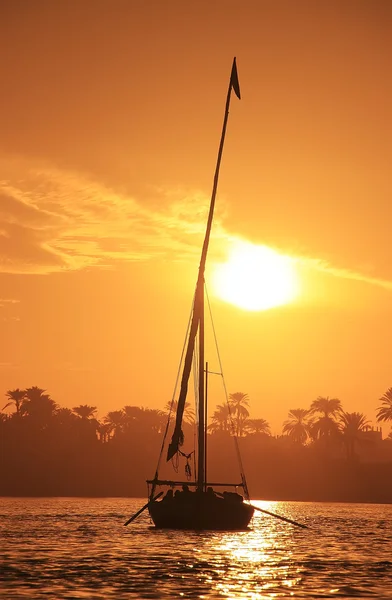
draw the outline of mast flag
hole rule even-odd
[[[234,57],[231,74],[231,78],[230,80],[231,86],[233,89],[236,95],[240,100],[241,98],[240,89],[238,75],[236,63],[236,58]]]

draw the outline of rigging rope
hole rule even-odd
[[[174,388],[172,397],[168,416],[166,426],[160,451],[154,477],[154,481],[158,479],[158,475],[162,457],[170,423],[173,410],[174,403],[182,366],[190,328],[191,324],[192,317],[194,305],[195,298],[194,296],[193,300],[186,333],[179,364]],[[157,485],[153,483],[150,496],[153,497]],[[173,462],[173,466],[176,471],[176,467]],[[177,471],[178,469],[178,461],[177,463]]]
[[[188,454],[184,453],[180,450],[178,452],[184,457],[186,458],[185,473],[188,480],[190,480],[192,475],[191,467],[189,462],[191,457],[194,453],[195,452],[194,450],[192,451]]]
[[[194,385],[195,407],[195,424],[198,419],[199,409],[198,411],[199,403],[199,371],[200,367],[199,362],[199,358],[198,337],[195,341],[195,348],[193,366],[193,381]]]
[[[224,390],[229,417],[232,436],[234,440],[235,449],[245,496],[248,501],[250,499],[239,446],[239,441],[236,433],[234,420],[230,405],[229,398],[225,381],[214,322],[206,284],[205,285],[205,291],[217,355]],[[191,311],[178,369],[176,380],[161,448],[154,477],[154,481],[158,479],[159,470],[173,410],[174,403],[182,366],[190,328],[191,324],[195,298],[194,297]],[[179,462],[179,454],[186,458],[185,472],[188,479],[191,477],[191,469],[189,461],[192,455],[195,457],[195,453],[193,450],[190,454],[186,454],[179,450],[177,454],[173,457],[172,462],[175,472],[178,472]],[[197,374],[200,368],[197,358],[198,356],[197,347],[195,347],[194,374],[194,387],[196,402],[196,416],[198,413],[198,378]],[[155,494],[156,484],[152,484],[151,497]]]
[[[240,470],[241,479],[243,484],[244,490],[244,494],[247,500],[250,500],[244,469],[240,452],[239,445],[238,437],[235,430],[235,426],[233,417],[229,401],[229,397],[224,376],[217,338],[211,308],[206,283],[205,288],[206,296],[210,317],[213,334],[216,348],[220,371],[220,375],[221,375],[227,404],[230,422],[230,425],[234,442],[237,458]]]

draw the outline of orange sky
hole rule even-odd
[[[246,312],[214,298],[212,303],[228,389],[250,394],[252,416],[266,418],[278,434],[290,408],[307,408],[319,394],[340,398],[346,411],[363,411],[374,424],[378,399],[392,384],[390,342],[392,279],[390,234],[392,141],[391,121],[392,87],[390,74],[392,6],[387,0],[350,1],[209,0],[196,2],[149,0],[12,1],[0,4],[0,75],[3,88],[0,117],[0,391],[37,385],[46,389],[62,406],[97,405],[100,417],[127,404],[162,408],[171,397],[195,282],[200,244],[216,159],[228,79],[234,54],[237,58],[242,100],[233,99],[221,172],[210,260],[223,253],[227,239],[234,237],[270,246],[297,259],[303,293],[293,305],[260,312]]]

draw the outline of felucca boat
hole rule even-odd
[[[204,242],[202,247],[191,318],[184,360],[174,428],[170,442],[166,451],[170,419],[167,426],[157,468],[153,479],[147,481],[149,490],[149,501],[147,505],[151,518],[157,528],[189,529],[204,530],[239,530],[246,529],[254,513],[254,508],[243,500],[250,500],[245,477],[241,464],[237,440],[233,439],[236,445],[240,465],[238,481],[232,482],[210,482],[206,480],[207,451],[206,444],[207,419],[206,410],[206,396],[208,364],[204,370],[205,360],[205,346],[204,307],[205,287],[204,276],[213,219],[219,172],[228,118],[232,89],[239,99],[240,91],[235,57],[234,57],[229,83],[223,125],[215,173]],[[188,385],[194,360],[199,373],[195,376],[198,388],[197,416],[197,447],[194,451],[196,456],[197,467],[194,479],[189,479],[190,471],[189,459],[193,452],[186,454],[181,450],[184,439],[182,429],[185,405],[188,391]],[[159,471],[162,455],[166,452],[167,461],[187,458],[186,471],[189,478],[182,481],[159,479]],[[163,492],[157,493],[160,486],[166,487],[166,495],[162,498]],[[239,488],[243,494],[238,493]]]
[[[123,524],[128,525],[147,509],[156,528],[168,528],[180,530],[242,530],[247,529],[255,510],[302,528],[308,527],[289,518],[251,504],[237,439],[232,426],[232,435],[238,461],[238,480],[229,482],[211,482],[207,480],[207,407],[208,365],[205,361],[205,326],[204,311],[205,287],[204,276],[214,212],[219,173],[228,118],[232,89],[240,100],[240,90],[235,57],[231,71],[222,130],[204,241],[202,247],[192,311],[183,356],[180,388],[177,402],[172,401],[172,407],[176,405],[176,417],[170,443],[168,439],[171,424],[170,411],[154,478],[148,481],[148,502]],[[192,366],[194,366],[194,380],[197,384],[197,441],[196,448],[189,453],[184,452],[183,420]],[[169,479],[160,478],[161,463],[165,452],[167,462],[172,461],[176,473],[180,459],[185,461],[185,480]],[[195,474],[192,479],[191,456],[194,460]]]
[[[156,528],[168,528],[180,530],[242,530],[247,529],[255,510],[302,528],[308,527],[289,518],[251,504],[237,439],[232,426],[232,435],[237,455],[239,471],[238,480],[230,482],[211,482],[207,480],[207,407],[208,365],[205,361],[205,328],[204,309],[205,287],[204,276],[214,212],[219,173],[228,118],[232,89],[240,100],[240,90],[235,57],[230,76],[222,131],[204,240],[201,255],[191,316],[187,334],[182,371],[180,389],[177,403],[173,396],[172,407],[176,405],[176,417],[170,443],[168,441],[171,419],[170,411],[154,478],[148,481],[148,502],[123,524],[128,525],[147,509]],[[194,366],[194,380],[197,384],[197,447],[187,454],[182,450],[184,441],[183,424],[189,382],[193,364]],[[180,459],[185,460],[186,480],[168,479],[160,478],[159,474],[163,457],[166,452],[166,462],[172,461],[176,473]],[[195,467],[193,480],[190,461],[193,456]],[[164,489],[158,492],[159,487]]]

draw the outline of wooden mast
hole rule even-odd
[[[236,58],[234,57],[227,95],[223,125],[218,154],[214,178],[205,238],[203,245],[195,296],[196,310],[198,311],[199,321],[199,374],[198,421],[198,456],[197,491],[204,491],[205,487],[205,466],[206,462],[205,451],[206,420],[205,409],[204,352],[204,274],[214,210],[221,161],[228,119],[231,94],[232,87],[239,99],[240,97],[240,91],[236,63]]]
[[[207,470],[207,437],[208,415],[208,362],[206,362],[205,367],[205,419],[206,423],[205,428],[205,434],[204,438],[205,442],[205,472],[204,474],[206,483],[208,481]],[[207,487],[205,483],[205,488]]]

